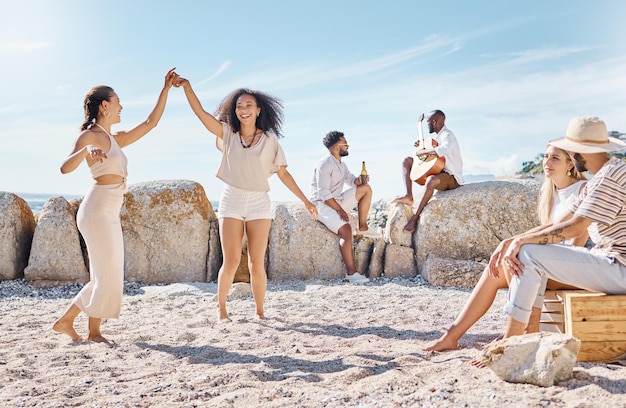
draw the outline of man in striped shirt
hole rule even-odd
[[[541,308],[547,279],[551,279],[583,289],[610,294],[626,294],[626,164],[615,158],[610,158],[608,152],[626,149],[626,143],[616,138],[609,137],[605,123],[596,117],[578,117],[570,120],[566,136],[549,142],[553,146],[569,151],[578,170],[591,172],[593,176],[576,200],[569,205],[569,212],[553,223],[544,225],[502,242],[491,257],[489,264],[491,273],[495,275],[497,266],[502,265],[512,274],[507,305],[503,309],[509,316],[505,337],[523,334],[525,330],[533,308]],[[586,230],[595,245],[591,250],[562,244],[562,242],[580,235]]]

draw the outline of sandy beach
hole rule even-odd
[[[381,279],[360,287],[336,281],[269,282],[266,300],[266,321],[255,320],[252,296],[243,293],[228,302],[232,323],[216,324],[215,283],[146,286],[127,282],[121,318],[103,322],[103,334],[118,342],[115,347],[96,343],[75,343],[51,330],[52,323],[61,315],[80,286],[75,285],[39,290],[21,281],[0,282],[0,406],[9,407],[422,407],[626,407],[626,366],[578,363],[572,379],[548,388],[503,382],[489,368],[479,369],[467,364],[483,347],[501,333],[504,319],[501,309],[506,293],[501,291],[493,308],[460,342],[461,350],[441,353],[423,352],[423,348],[449,325],[469,295],[468,289],[432,287],[419,278],[409,279]],[[85,335],[86,318],[82,313],[77,322],[78,333]]]

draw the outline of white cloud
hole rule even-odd
[[[20,41],[8,40],[0,41],[0,55],[9,55],[21,53],[25,53],[34,51],[50,47],[53,45],[52,43],[40,41],[30,41],[24,40]]]

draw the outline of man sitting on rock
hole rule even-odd
[[[504,310],[509,316],[505,337],[523,334],[533,307],[541,307],[547,278],[586,290],[611,294],[626,294],[626,164],[618,159],[609,157],[608,152],[626,149],[626,143],[616,138],[609,137],[605,123],[596,117],[578,117],[570,120],[565,138],[553,140],[548,144],[573,153],[572,159],[578,171],[588,171],[594,175],[577,198],[570,203],[566,214],[554,222],[501,242],[491,257],[489,267],[492,274],[502,264],[512,272],[508,300]],[[586,229],[595,246],[591,249],[560,244],[569,239],[581,235]]]
[[[347,270],[346,281],[357,284],[367,283],[369,279],[356,271],[354,257],[352,240],[353,234],[348,213],[356,207],[358,208],[358,229],[354,235],[358,237],[380,238],[381,234],[370,229],[367,224],[367,220],[372,198],[372,190],[368,183],[369,177],[364,180],[350,173],[346,164],[341,161],[342,157],[348,156],[348,150],[349,146],[342,132],[336,131],[330,131],[323,140],[323,144],[329,150],[330,155],[320,160],[316,165],[311,184],[311,196],[310,201],[318,208],[318,220],[335,233],[339,235],[339,244],[341,255]],[[352,187],[343,192],[344,183]]]
[[[433,110],[426,116],[429,133],[435,133],[435,137],[423,146],[419,146],[419,141],[415,143],[415,148],[420,148],[419,157],[435,154],[444,160],[443,168],[439,174],[431,174],[426,163],[415,163],[414,156],[406,157],[403,163],[403,174],[406,190],[406,194],[393,200],[392,203],[400,203],[412,206],[414,202],[412,188],[414,181],[411,177],[413,165],[419,165],[425,169],[425,178],[423,183],[425,190],[414,215],[410,219],[403,229],[408,232],[415,231],[421,213],[433,195],[435,190],[449,190],[457,188],[464,182],[462,172],[463,163],[458,142],[454,133],[445,126],[445,114],[440,110]],[[419,121],[419,126],[422,127],[423,113]],[[428,145],[432,144],[432,148]]]

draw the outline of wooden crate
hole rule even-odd
[[[540,330],[565,333],[582,340],[581,349],[578,356],[578,361],[605,361],[617,358],[626,354],[626,295],[608,295],[580,290],[573,291],[547,291],[541,319]]]

